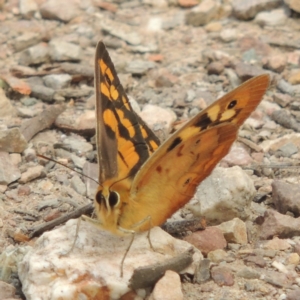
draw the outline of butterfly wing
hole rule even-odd
[[[120,225],[127,228],[150,216],[152,226],[159,225],[190,200],[200,182],[207,177],[216,165],[228,152],[237,135],[238,129],[260,102],[269,84],[269,75],[261,75],[246,82],[217,101],[192,119],[168,139],[146,162],[137,174],[133,181],[130,193],[132,201],[120,219]],[[138,230],[148,230],[149,224],[143,224]]]
[[[154,134],[134,111],[133,111],[125,92],[121,84],[109,55],[103,42],[99,42],[96,49],[95,64],[96,109],[97,126],[96,131],[98,158],[98,162],[100,166],[99,182],[102,184],[108,180],[117,180],[125,178],[133,177],[150,155],[159,146],[159,141]]]

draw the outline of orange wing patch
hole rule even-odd
[[[117,75],[114,66],[103,43],[101,41],[96,48],[96,70],[95,75],[97,120],[98,120],[97,130],[98,158],[101,166],[100,173],[100,183],[104,183],[107,179],[113,179],[118,180],[134,176],[144,162],[148,159],[150,155],[158,146],[159,142],[150,129],[146,126],[144,122],[140,123],[140,119],[132,109],[129,100]],[[108,144],[110,149],[106,149]]]

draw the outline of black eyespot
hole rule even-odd
[[[111,191],[109,197],[109,203],[110,207],[112,207],[116,206],[119,202],[119,194],[113,191]]]
[[[96,201],[99,205],[105,204],[105,199],[102,193],[102,191],[98,191],[95,197]]]
[[[231,109],[236,106],[237,102],[237,100],[233,100],[229,103],[228,108],[229,109]]]

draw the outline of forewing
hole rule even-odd
[[[96,109],[97,126],[96,131],[98,158],[100,169],[99,179],[100,184],[109,179],[116,178],[116,180],[131,177],[136,173],[143,163],[147,160],[149,156],[158,146],[158,140],[153,133],[144,122],[139,123],[140,119],[132,109],[127,96],[121,84],[109,55],[103,42],[99,42],[96,49],[95,64]]]
[[[155,206],[153,202],[159,201],[159,203],[166,201],[170,194],[174,196],[173,203],[169,204],[172,209],[165,207],[166,213],[170,215],[189,200],[192,196],[196,187],[202,180],[208,176],[215,166],[228,152],[236,137],[238,129],[260,102],[269,84],[269,75],[260,75],[246,82],[221,98],[206,109],[198,114],[180,129],[171,136],[149,159],[143,166],[137,174],[133,182],[131,190],[132,198],[136,201],[142,201],[141,206],[149,208]],[[173,185],[171,190],[162,184]],[[145,196],[151,191],[151,199]],[[161,209],[164,204],[160,204],[156,209]],[[160,213],[164,215],[165,211]]]

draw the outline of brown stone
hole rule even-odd
[[[228,268],[224,267],[213,267],[211,273],[212,278],[216,284],[217,283],[220,286],[232,286],[234,283],[234,277],[232,273]]]
[[[272,184],[272,198],[275,205],[275,207],[280,213],[285,214],[289,212],[293,213],[295,217],[299,217],[300,215],[300,189],[299,185],[287,183],[281,180],[275,180]]]
[[[260,239],[268,239],[274,237],[272,236],[277,236],[283,238],[292,237],[300,234],[300,218],[294,218],[290,216],[284,215],[279,213],[274,210],[268,209],[264,215],[264,221],[261,227],[260,234]]]
[[[199,1],[195,0],[178,0],[179,7],[180,6],[186,8],[195,6],[199,4]]]
[[[218,249],[223,249],[225,248],[227,244],[222,232],[220,228],[214,227],[208,227],[204,230],[195,232],[185,238],[185,240],[193,245],[199,249],[205,256],[211,251]]]

